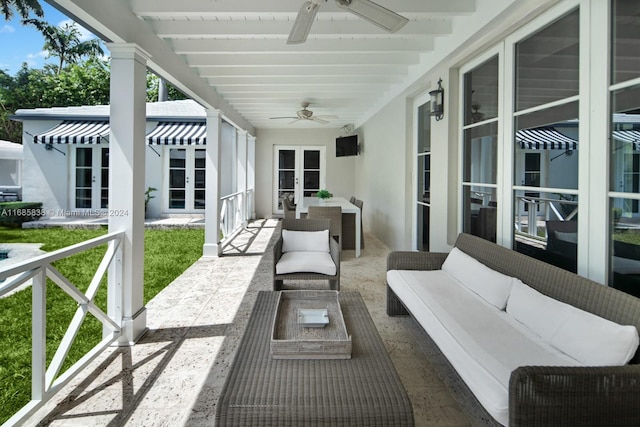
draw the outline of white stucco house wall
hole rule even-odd
[[[118,164],[109,165],[109,105],[24,109],[18,110],[13,118],[23,123],[24,170],[30,172],[23,177],[23,200],[42,202],[50,217],[80,214],[90,215],[108,213],[108,169],[118,170]],[[157,217],[171,215],[196,215],[204,213],[204,150],[206,142],[205,110],[198,104],[190,100],[147,103],[146,138],[138,143],[146,145],[145,188],[156,188],[148,204],[147,217]],[[236,159],[237,155],[237,130],[223,121],[221,132],[221,152],[223,168],[220,185],[222,198],[237,191]]]
[[[21,198],[22,190],[22,173],[23,145],[8,141],[0,140],[0,201],[5,200],[15,200]]]

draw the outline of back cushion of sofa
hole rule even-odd
[[[629,362],[637,350],[639,343],[638,330],[633,326],[621,325],[551,298],[518,281],[513,287],[507,305],[507,313],[537,334],[556,348],[588,366],[602,366],[623,365]]]
[[[313,231],[300,231],[286,230],[282,230],[282,237],[283,241],[282,252],[330,252],[329,241],[329,230]]]
[[[457,248],[454,247],[443,263],[442,270],[446,272],[469,289],[491,304],[502,310],[506,307],[513,283],[516,279],[493,270]]]

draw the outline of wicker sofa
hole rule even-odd
[[[404,284],[396,278],[395,273],[421,274],[420,270],[441,270],[448,253],[410,252],[393,252],[388,255],[387,272],[387,314],[392,315],[412,315],[440,348],[458,374],[488,412],[501,424],[515,426],[581,425],[585,426],[620,425],[640,425],[640,352],[631,347],[628,363],[621,366],[588,366],[578,363],[551,365],[547,363],[518,365],[511,371],[506,371],[507,384],[504,390],[508,404],[506,411],[496,415],[487,405],[487,396],[494,392],[478,393],[469,377],[469,365],[483,359],[482,354],[469,354],[467,359],[460,358],[458,354],[444,348],[441,333],[434,325],[452,313],[441,310],[441,318],[422,300],[404,291]],[[454,246],[492,270],[516,278],[543,295],[577,308],[621,325],[631,325],[637,329],[626,327],[637,335],[640,325],[640,299],[601,285],[577,275],[468,234],[460,234]],[[518,347],[506,343],[502,348],[495,348],[494,353],[517,353]],[[484,329],[483,325],[459,330],[461,335]],[[452,306],[461,305],[464,312],[469,308],[463,301],[452,299]],[[432,283],[419,282],[417,286],[431,287]],[[404,294],[404,300],[397,295]],[[448,331],[455,335],[455,329]]]

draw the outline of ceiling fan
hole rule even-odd
[[[408,22],[408,19],[370,0],[335,0],[338,6],[391,33],[396,32]],[[305,42],[320,5],[328,0],[308,0],[301,7],[287,41],[288,44],[296,44]]]
[[[295,119],[288,124],[294,123],[298,121],[305,120],[314,121],[321,124],[325,124],[329,123],[328,121],[323,119],[324,118],[328,119],[335,118],[339,118],[336,116],[314,116],[312,111],[306,108],[311,104],[307,102],[301,103],[302,109],[297,111],[297,117],[272,117],[269,119]]]

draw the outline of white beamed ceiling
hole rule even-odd
[[[331,0],[322,4],[306,44],[288,45],[286,41],[296,16],[304,0],[117,0],[103,3],[104,16],[92,0],[49,0],[65,9],[81,23],[86,23],[108,39],[131,42],[157,37],[184,64],[178,64],[183,74],[185,65],[211,87],[222,100],[255,128],[314,127],[341,127],[347,124],[357,124],[368,117],[375,106],[400,87],[406,87],[411,68],[416,66],[445,38],[452,37],[457,19],[476,16],[476,0],[376,0],[382,5],[408,18],[410,22],[396,34],[391,34],[341,9]],[[318,116],[338,116],[325,125],[309,122],[290,124],[291,120],[270,120],[276,116],[295,116],[302,102],[309,102],[311,110]],[[126,16],[120,24],[115,17],[127,14],[145,23],[134,30]],[[167,67],[155,67],[165,71]]]

